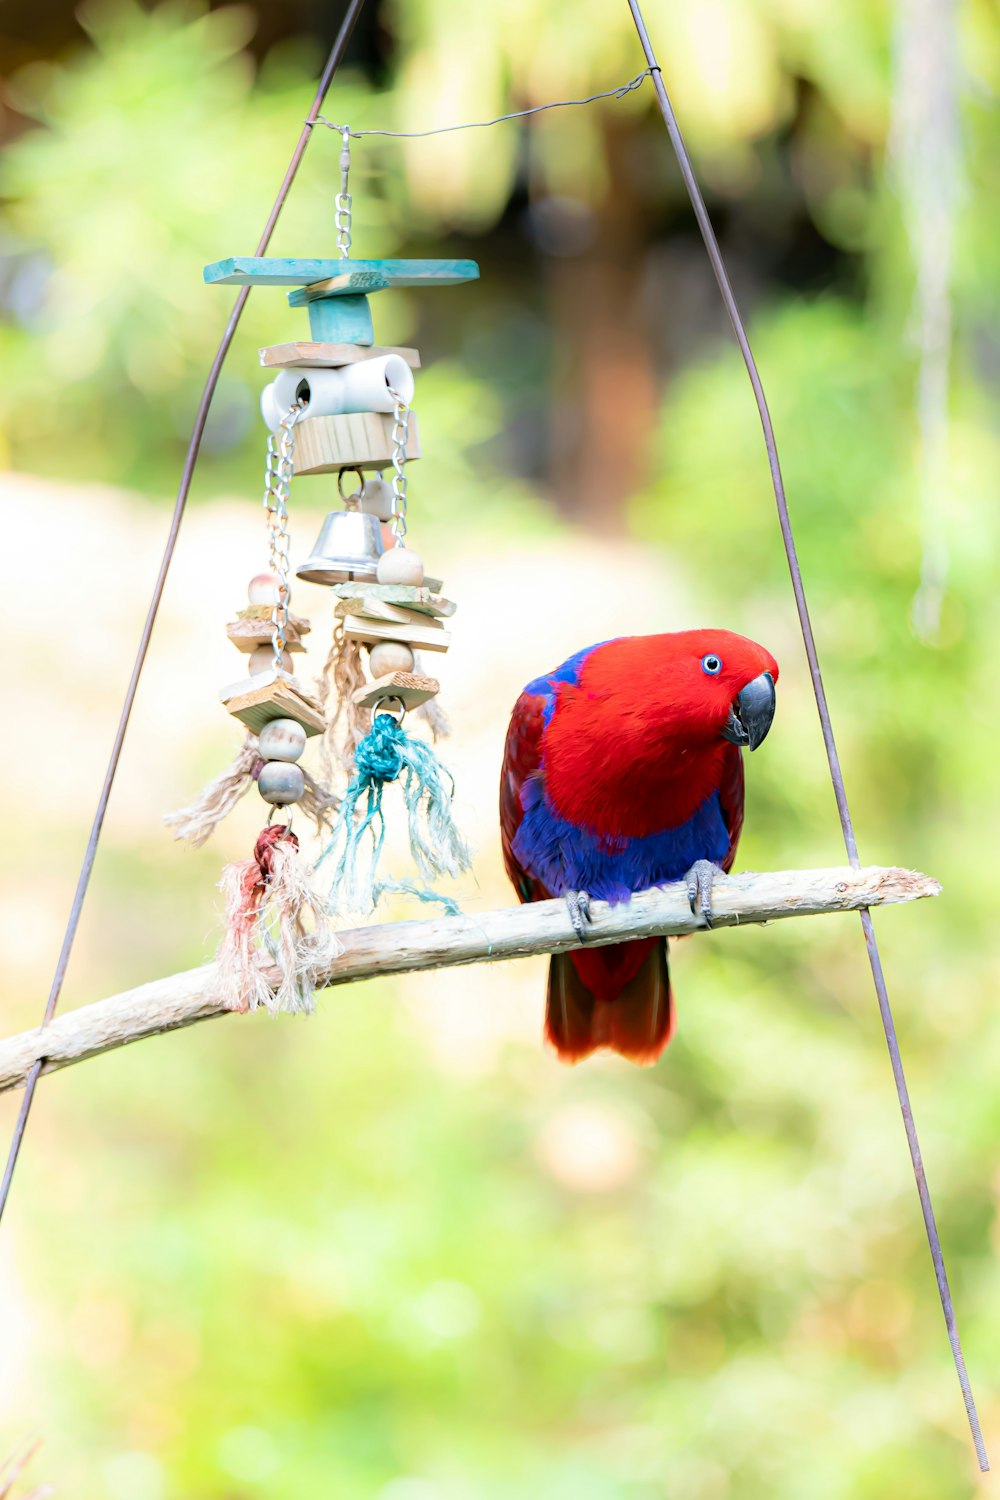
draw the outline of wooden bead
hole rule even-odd
[[[419,554],[406,547],[392,547],[379,558],[377,569],[377,582],[384,584],[402,584],[418,586],[424,582],[424,566]]]
[[[411,648],[403,642],[385,641],[374,645],[370,648],[369,663],[373,677],[378,677],[399,671],[408,673],[414,670],[414,654]]]
[[[256,648],[249,656],[249,675],[255,675],[272,670],[274,663],[274,654],[273,647],[269,644],[265,644]],[[290,654],[286,650],[280,657],[282,669],[291,674],[293,668],[293,662]]]
[[[383,479],[370,478],[366,481],[364,494],[360,502],[360,507],[363,512],[376,516],[380,522],[388,522],[392,516],[393,493],[391,485]]]
[[[258,745],[260,756],[266,761],[295,762],[299,760],[305,749],[307,736],[304,729],[297,721],[285,718],[273,720],[266,724],[259,734]]]
[[[280,581],[276,575],[270,572],[266,572],[253,576],[248,586],[248,600],[251,605],[266,605],[271,606],[279,603]]]
[[[298,765],[278,760],[266,762],[260,772],[258,779],[258,791],[265,802],[278,806],[291,804],[301,799],[305,788],[304,773]]]

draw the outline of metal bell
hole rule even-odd
[[[349,506],[346,510],[330,512],[325,518],[311,556],[296,569],[297,578],[323,585],[351,581],[375,581],[378,558],[384,551],[380,525],[377,517]]]

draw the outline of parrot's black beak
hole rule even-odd
[[[722,732],[724,737],[739,746],[747,746],[752,752],[760,745],[768,734],[775,713],[776,697],[773,676],[768,672],[763,672],[745,686],[731,706],[728,718]]]

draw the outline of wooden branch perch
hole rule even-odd
[[[441,919],[380,924],[341,932],[345,951],[325,975],[325,987],[396,973],[562,952],[578,946],[564,902],[553,901]],[[228,1013],[215,996],[215,964],[170,976],[60,1015],[45,1030],[34,1029],[0,1041],[0,1093],[20,1086],[37,1058],[45,1058],[47,1072],[141,1039]],[[718,881],[713,894],[714,926],[721,927],[854,910],[937,895],[942,887],[929,876],[900,868],[864,867],[737,874]],[[679,936],[699,930],[700,922],[692,915],[683,885],[675,884],[637,894],[627,905],[613,906],[594,901],[588,946],[654,935]]]

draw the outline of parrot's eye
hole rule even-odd
[[[710,653],[703,657],[701,662],[702,670],[709,675],[718,675],[722,669],[722,664],[721,660],[717,655]]]

